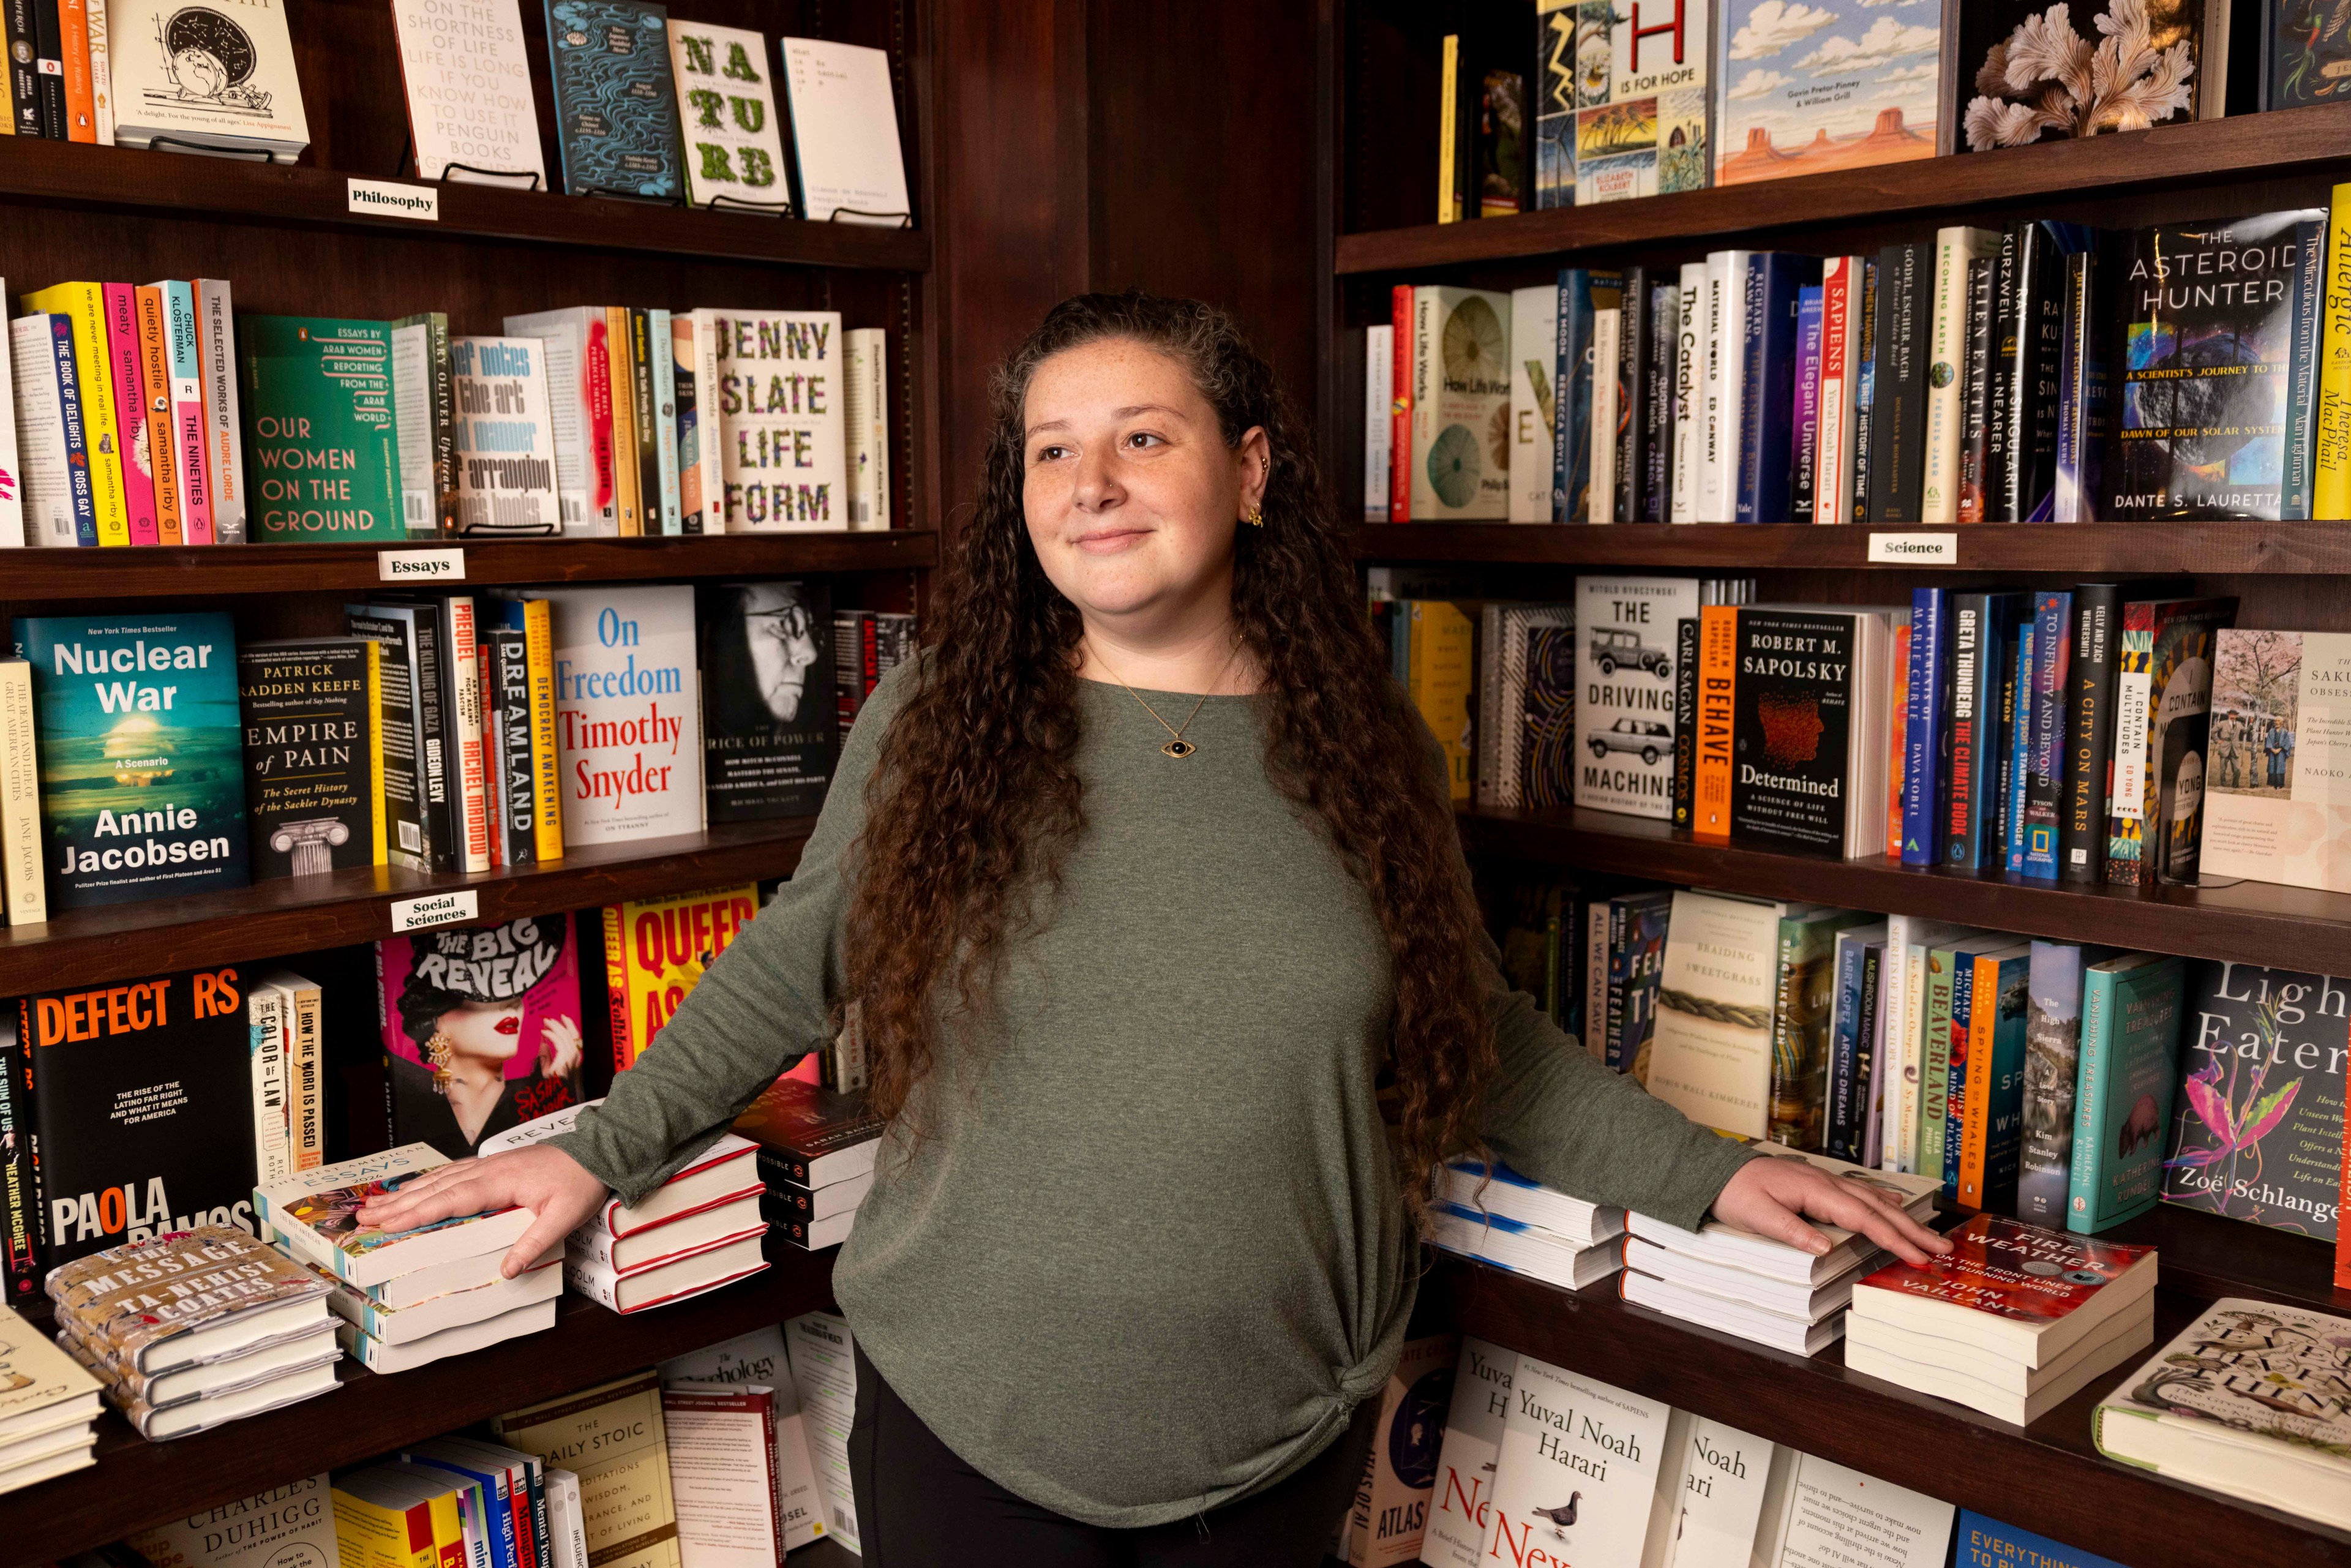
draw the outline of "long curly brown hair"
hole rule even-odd
[[[1029,538],[1023,506],[1025,397],[1037,367],[1056,354],[1105,340],[1132,340],[1177,361],[1215,412],[1228,447],[1261,426],[1271,448],[1260,526],[1238,529],[1233,607],[1240,636],[1265,679],[1255,699],[1270,779],[1313,818],[1375,907],[1395,967],[1390,1040],[1402,1190],[1416,1221],[1426,1223],[1427,1175],[1442,1158],[1479,1146],[1476,1116],[1497,1057],[1478,978],[1482,925],[1457,845],[1448,796],[1424,724],[1403,696],[1364,612],[1345,539],[1331,510],[1311,450],[1270,369],[1226,313],[1200,302],[1133,293],[1081,295],[1061,303],[991,377],[991,423],[977,506],[947,559],[912,691],[887,734],[872,783],[847,929],[847,994],[859,1001],[870,1060],[872,1108],[894,1118],[955,1041],[940,1023],[985,1010],[1007,946],[1050,901],[1067,850],[1087,825],[1082,782],[1077,772],[1080,613],[1047,579]]]

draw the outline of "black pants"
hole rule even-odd
[[[1336,1523],[1354,1494],[1376,1423],[1378,1401],[1361,1406],[1349,1431],[1305,1466],[1271,1488],[1199,1516],[1149,1528],[1123,1530],[1088,1525],[1019,1499],[977,1472],[943,1444],[883,1382],[860,1348],[855,1353],[858,1394],[848,1452],[865,1568],[1317,1568]]]

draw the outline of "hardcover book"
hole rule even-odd
[[[428,538],[456,532],[457,474],[455,433],[455,402],[447,316],[442,312],[422,312],[383,323],[391,344],[390,361],[397,440],[398,480],[404,525],[413,537]]]
[[[773,1435],[777,1454],[774,1494],[786,1547],[793,1550],[826,1533],[808,1447],[800,1400],[787,1356],[780,1325],[771,1325],[662,1363],[658,1370],[667,1387],[684,1382],[765,1386],[772,1390]]]
[[[1437,1457],[1435,1484],[1420,1555],[1433,1568],[1478,1568],[1494,1534],[1492,1506],[1504,1421],[1510,1404],[1517,1354],[1479,1339],[1464,1336]]]
[[[838,311],[721,313],[715,318],[716,408],[724,423],[718,469],[727,532],[819,531],[848,528],[844,427],[841,399],[842,321]]]
[[[383,752],[372,718],[381,699],[381,644],[362,637],[335,637],[251,643],[238,650],[253,875],[257,880],[385,863],[387,855],[383,808]]]
[[[754,31],[670,18],[666,25],[685,146],[685,179],[694,205],[789,213],[789,187],[781,182],[783,160],[775,93],[763,36]]]
[[[1599,471],[1604,455],[1613,457],[1614,441],[1595,438],[1595,427],[1604,436],[1615,392],[1614,378],[1599,375],[1604,332],[1614,335],[1621,325],[1622,275],[1580,268],[1562,268],[1557,275],[1557,304],[1553,353],[1554,410],[1552,459],[1552,520],[1564,523],[1606,522],[1612,515],[1613,486]],[[1438,389],[1425,382],[1416,395],[1435,396]],[[1415,520],[1435,515],[1415,512]],[[1614,363],[1613,347],[1604,356]],[[1424,428],[1416,417],[1416,433]]]
[[[1614,5],[1580,6],[1576,53],[1580,63],[1589,57],[1596,68],[1579,81],[1575,160],[1577,204],[1700,189],[1709,183],[1709,113],[1714,60],[1710,23],[1718,0],[1667,0],[1652,14],[1620,13]]]
[[[1544,284],[1513,290],[1510,296],[1508,475],[1510,486],[1509,522],[1546,523],[1553,520],[1552,472],[1556,402],[1554,394],[1556,363],[1552,350],[1556,340],[1559,297],[1555,285]],[[1384,414],[1389,400],[1380,398]]]
[[[2094,965],[2085,974],[2081,1044],[2066,1207],[2066,1228],[2092,1235],[2152,1207],[2162,1186],[2164,1141],[2178,1084],[2184,961],[2148,954],[2129,954]]]
[[[650,1370],[504,1415],[493,1423],[500,1440],[552,1464],[561,1464],[578,1475],[590,1559],[601,1568],[681,1568],[659,1378]]]
[[[667,41],[665,6],[645,0],[546,0],[556,121],[568,194],[601,194],[674,202],[681,195],[680,131]]]
[[[2017,1205],[2017,1218],[2053,1228],[2062,1224],[2067,1208],[2074,1127],[2074,1103],[2083,1046],[2083,995],[2085,967],[2101,961],[2101,954],[2074,944],[2034,941],[2030,951],[2022,1102],[2023,1127]]]
[[[1778,921],[1765,1135],[1772,1142],[1802,1151],[1819,1152],[1823,1145],[1830,1020],[1836,977],[1832,961],[1839,932],[1868,922],[1866,914],[1813,907],[1785,914]]]
[[[1513,1373],[1510,1405],[1501,1437],[1493,1508],[1496,1555],[1507,1560],[1538,1561],[1535,1553],[1596,1563],[1638,1563],[1655,1515],[1669,1516],[1677,1499],[1658,1494],[1671,1412],[1668,1406],[1521,1354]]]
[[[455,401],[454,436],[458,477],[457,533],[488,537],[553,536],[562,531],[545,343],[531,338],[457,337],[448,343]]]
[[[1844,854],[1853,852],[1848,826],[1865,808],[1850,789],[1856,748],[1869,744],[1864,715],[1855,711],[1869,701],[1859,670],[1867,652],[1860,616],[1747,606],[1739,611],[1732,746],[1736,762],[1729,816],[1732,836]]]
[[[138,1237],[60,1265],[50,1273],[47,1287],[61,1327],[70,1331],[102,1376],[148,1378],[305,1338],[326,1321],[329,1282],[234,1225],[208,1224]]]
[[[247,445],[259,474],[260,500],[251,516],[252,537],[259,542],[399,541],[406,538],[389,328],[382,322],[249,315],[241,319],[245,338],[242,397]]]
[[[2351,892],[2351,636],[2336,633],[2222,629],[2218,632],[2210,708],[2201,871],[2215,877],[2239,877],[2335,892]]]
[[[602,911],[605,999],[610,1019],[615,1072],[625,1070],[643,1054],[710,965],[752,921],[759,906],[755,884],[743,885],[609,906]]]
[[[832,700],[830,590],[822,580],[706,585],[695,590],[702,674],[708,684],[702,725],[708,817],[720,822],[814,814],[821,805],[838,749],[837,706]]]
[[[399,0],[393,8],[416,171],[422,179],[544,188],[547,183],[518,0]]]
[[[2262,110],[2342,101],[2351,91],[2351,15],[2322,0],[2284,0],[2262,8],[2266,35],[2260,44],[2263,50]]]
[[[107,7],[107,37],[118,146],[148,147],[167,143],[180,149],[265,152],[275,162],[292,163],[309,142],[296,60],[281,0],[257,0],[224,9],[178,4],[178,0],[119,0]]]
[[[1574,610],[1572,605],[1493,605],[1485,606],[1477,733],[1481,750],[1476,782],[1479,804],[1487,806],[1555,806],[1569,803],[1575,754]]]
[[[1929,385],[1928,325],[1934,316],[1935,246],[1929,242],[1888,246],[1879,253],[1876,313],[1871,331],[1875,350],[1867,465],[1869,491],[1865,520],[1874,525],[1915,523],[1922,519],[1922,468]]]
[[[1780,921],[1809,908],[1683,890],[1676,892],[1666,945],[1647,1089],[1698,1124],[1759,1139],[1768,1131]]]
[[[1383,1387],[1371,1455],[1350,1515],[1352,1568],[1390,1568],[1398,1564],[1419,1565],[1436,1473],[1441,1422],[1452,1401],[1458,1337],[1447,1332],[1406,1341],[1396,1368]]]
[[[1670,818],[1675,739],[1674,673],[1675,629],[1679,619],[1698,615],[1701,584],[1687,578],[1578,578],[1577,583],[1576,684],[1584,698],[1571,719],[1581,739],[1572,793],[1575,805],[1660,819]]]
[[[1931,5],[1922,17],[1907,7],[1891,13],[1865,0],[1840,0],[1792,7],[1770,0],[1725,0],[1718,76],[1723,86],[1717,183],[1725,184],[1933,157],[1940,120],[1937,63],[1942,32]]]
[[[1510,296],[1489,291],[1430,286],[1414,290],[1409,350],[1413,370],[1408,461],[1411,520],[1503,520],[1509,517],[1510,483],[1510,400],[1512,356]],[[1562,421],[1567,418],[1566,388],[1554,384],[1555,413]],[[1563,521],[1568,514],[1554,507],[1553,517]]]
[[[692,587],[550,590],[542,596],[550,607],[563,838],[566,847],[632,841],[699,831],[704,824],[703,767],[697,734],[701,703]]]
[[[392,1143],[427,1145],[454,1159],[472,1155],[485,1138],[581,1100],[583,1010],[577,947],[569,915],[552,915],[384,938],[376,946],[379,1023],[387,1076],[387,1109]]]
[[[837,1092],[789,1077],[778,1079],[734,1121],[733,1131],[760,1145],[758,1166],[766,1180],[814,1188],[860,1176],[873,1169],[883,1124],[867,1109],[862,1096]]]
[[[1538,210],[1573,206],[1577,199],[1576,125],[1578,60],[1576,32],[1581,7],[1577,0],[1536,0],[1535,68],[1531,90],[1534,134],[1534,202]]]
[[[777,40],[784,63],[783,81],[792,124],[793,171],[800,215],[811,220],[903,226],[912,218],[892,79],[893,59],[884,49],[788,35]]]
[[[41,768],[44,850],[52,907],[70,909],[246,885],[247,873],[242,742],[232,624],[225,612],[163,612],[124,617],[30,617],[14,623],[17,652],[31,664]]]
[[[614,387],[611,371],[611,329],[603,308],[582,307],[505,318],[502,327],[507,335],[539,340],[549,399],[549,434],[553,451],[561,532],[577,529],[590,537],[613,537],[621,531],[613,431]]]
[[[2112,777],[2105,881],[2126,885],[2196,881],[2199,867],[2216,633],[2235,618],[2236,600],[2144,601],[2126,606],[2116,684],[2115,750]]]

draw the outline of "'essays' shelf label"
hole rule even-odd
[[[355,177],[347,179],[347,204],[350,212],[367,215],[400,217],[417,221],[438,222],[438,191],[430,186]]]
[[[381,581],[462,581],[465,574],[464,549],[441,549],[387,550],[379,552],[379,574]]]
[[[392,933],[400,934],[420,929],[465,922],[477,919],[477,895],[474,889],[463,889],[395,902],[390,907]]]
[[[1958,565],[1958,534],[1951,532],[1871,532],[1866,560],[1871,564]]]

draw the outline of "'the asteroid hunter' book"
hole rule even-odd
[[[162,612],[125,617],[29,617],[16,622],[16,650],[31,664],[36,702],[45,842],[53,908],[70,909],[246,885],[247,867],[241,724],[233,629],[226,614]]]

